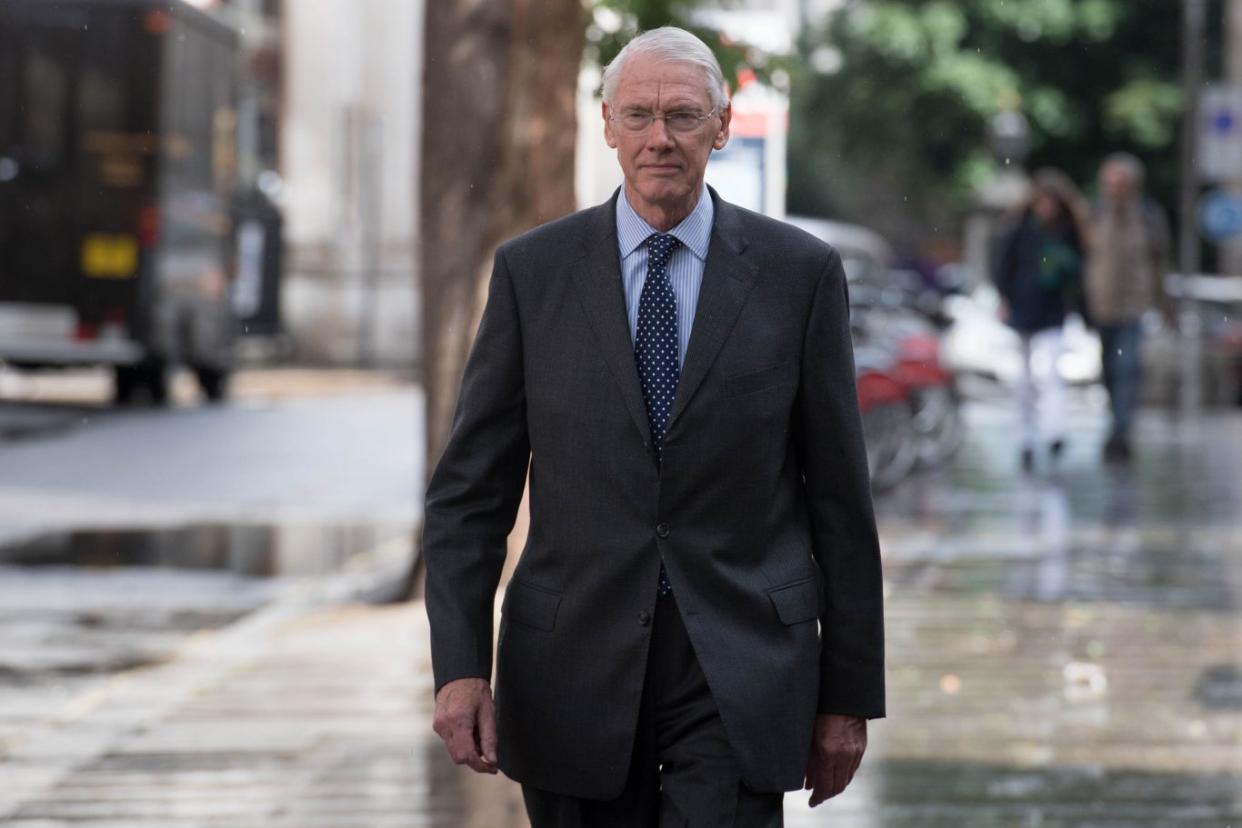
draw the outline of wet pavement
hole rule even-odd
[[[951,466],[913,478],[878,504],[886,560],[891,716],[873,727],[872,754],[855,786],[828,810],[849,825],[1141,826],[1242,824],[1242,484],[1242,419],[1235,414],[1209,414],[1185,426],[1156,413],[1143,419],[1134,465],[1118,469],[1099,463],[1103,418],[1085,398],[1074,409],[1069,450],[1057,463],[1043,457],[1032,475],[1020,472],[1011,408],[979,403],[969,409],[970,437]]]
[[[1214,413],[1182,426],[1155,413],[1143,418],[1135,464],[1125,469],[1100,466],[1101,420],[1097,404],[1084,398],[1074,409],[1069,450],[1055,466],[1042,457],[1034,474],[1019,471],[1012,409],[997,403],[972,404],[967,442],[949,467],[917,475],[878,502],[886,569],[890,717],[871,726],[871,746],[859,776],[846,794],[811,812],[802,793],[786,797],[787,826],[814,826],[1242,826],[1242,474],[1242,416]],[[90,682],[67,670],[60,692],[15,713],[0,707],[0,825],[21,828],[79,825],[91,828],[202,828],[213,826],[524,827],[516,786],[502,779],[477,777],[450,765],[429,726],[431,677],[422,607],[345,605],[319,597],[279,601],[222,628],[207,624],[154,663],[119,665],[106,681]]]

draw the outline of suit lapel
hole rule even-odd
[[[580,239],[585,249],[585,258],[573,270],[582,306],[620,390],[626,406],[645,441],[650,437],[650,429],[642,396],[630,333],[620,266],[615,217],[616,193],[610,201],[596,208],[587,233]]]
[[[715,218],[690,340],[665,434],[669,433],[705,378],[734,325],[759,272],[741,255],[748,245],[736,209],[722,200],[709,186],[708,190],[714,200]],[[615,213],[617,196],[616,192],[611,200],[597,208],[581,241],[585,257],[573,269],[579,298],[630,414],[645,440],[651,435],[635,361],[620,270]]]
[[[736,209],[723,200],[709,187],[709,191],[714,200],[715,217],[703,278],[689,343],[666,432],[670,432],[702,382],[731,331],[758,275],[758,270],[741,255],[748,245]]]

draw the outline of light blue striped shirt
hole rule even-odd
[[[667,271],[676,302],[678,333],[678,366],[683,366],[701,286],[714,218],[714,206],[711,197],[704,186],[694,211],[668,232],[683,243],[672,254]],[[644,243],[651,234],[658,232],[637,214],[628,202],[623,186],[617,201],[616,216],[617,234],[631,340],[636,338],[638,310],[642,290],[647,274],[648,250]]]

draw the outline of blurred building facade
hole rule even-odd
[[[279,164],[286,222],[285,320],[299,359],[314,362],[383,365],[413,365],[416,353],[416,318],[415,237],[421,102],[423,1],[419,0],[372,0],[358,4],[321,0],[283,0],[283,44],[284,90],[280,118]]]
[[[420,142],[424,0],[372,0],[358,4],[329,0],[190,0],[236,24],[243,38],[243,85],[239,123],[239,171],[243,189],[259,189],[278,204],[284,215],[285,264],[281,308],[290,359],[310,364],[409,367],[416,361],[417,323],[416,237],[417,175]]]

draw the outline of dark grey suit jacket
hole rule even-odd
[[[621,793],[635,730],[661,558],[667,566],[683,618],[749,786],[764,792],[801,787],[817,711],[879,718],[884,714],[881,567],[854,381],[845,279],[836,251],[789,225],[728,205],[713,190],[715,220],[697,311],[665,439],[661,468],[656,466],[627,323],[615,228],[615,199],[535,229],[499,247],[482,322],[468,361],[451,435],[427,492],[423,543],[436,689],[455,678],[491,676],[494,597],[529,463],[530,535],[502,606],[496,681],[500,768],[513,779],[553,792],[602,799]]]

